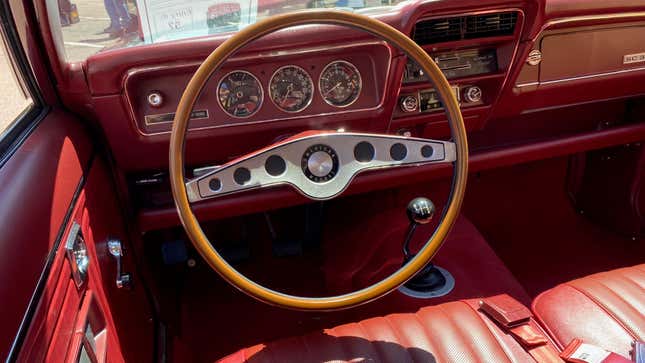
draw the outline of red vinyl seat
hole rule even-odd
[[[303,336],[290,338],[241,350],[221,360],[224,363],[247,362],[347,362],[360,361],[393,362],[535,362],[534,358],[525,349],[509,332],[508,326],[503,328],[489,316],[481,312],[478,299],[446,303],[424,308],[415,313],[397,314],[374,318]],[[558,349],[562,350],[575,338],[629,358],[634,340],[645,341],[645,264],[636,266],[592,275],[560,285],[543,293],[534,300],[533,309],[536,318],[544,330],[531,319],[528,324],[543,337],[550,336],[546,339],[549,350],[557,354],[551,345],[553,339]],[[525,308],[515,301],[507,312],[512,314]],[[511,298],[504,295],[506,301]]]
[[[470,300],[446,303],[441,305],[424,308],[415,313],[396,314],[369,319],[361,322],[349,324],[300,337],[286,339],[241,350],[221,360],[226,363],[241,362],[354,362],[362,361],[373,362],[529,362],[535,361],[511,335],[507,334],[487,316],[480,312],[477,300]],[[535,321],[531,321],[531,325],[540,329]]]
[[[629,358],[634,340],[645,341],[645,264],[635,266],[592,275],[562,284],[539,295],[533,302],[533,310],[536,317],[555,341],[561,349],[576,338]]]

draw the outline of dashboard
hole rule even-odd
[[[595,0],[489,0],[431,1],[411,0],[371,15],[407,34],[432,56],[450,83],[460,103],[471,149],[471,171],[497,166],[643,139],[645,80],[645,7],[640,0],[622,0],[612,3]],[[194,108],[187,138],[186,157],[188,176],[199,168],[221,165],[302,132],[334,130],[448,140],[450,133],[439,97],[416,64],[410,62],[403,53],[371,35],[346,27],[323,25],[308,25],[281,31],[251,43],[211,75]],[[87,110],[102,128],[117,167],[131,192],[141,198],[141,209],[157,224],[159,209],[174,217],[165,177],[168,165],[168,144],[174,113],[186,84],[202,60],[227,38],[225,34],[189,40],[120,49],[91,56],[58,84],[64,101],[70,108]],[[347,192],[370,190],[421,181],[431,176],[425,168],[403,168],[382,173],[367,173],[356,180]],[[286,192],[265,196],[272,207],[282,203],[296,203],[298,197]],[[231,195],[214,204],[238,203],[245,197]],[[240,207],[235,213],[252,212]]]

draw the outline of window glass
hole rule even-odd
[[[19,116],[33,104],[32,99],[24,89],[19,81],[18,74],[13,66],[12,61],[4,42],[0,42],[0,134],[2,134],[16,121]]]
[[[98,52],[111,49],[230,32],[234,32],[267,16],[311,8],[333,8],[359,12],[369,8],[371,14],[378,13],[380,9],[385,10],[404,0],[54,0],[58,2],[59,24],[51,24],[55,27],[60,26],[68,61],[78,61]]]

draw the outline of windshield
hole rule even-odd
[[[80,61],[95,53],[108,49],[182,39],[236,31],[265,17],[304,9],[319,8],[337,8],[358,11],[365,8],[386,7],[402,2],[404,0],[187,0],[57,0],[58,9],[49,9],[58,15],[58,19],[53,15],[51,23],[53,28],[60,26],[67,61]]]

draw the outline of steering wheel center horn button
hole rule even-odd
[[[310,147],[306,150],[302,157],[301,166],[303,172],[307,177],[308,179],[317,183],[323,183],[333,179],[338,171],[339,165],[338,157],[335,151],[329,146],[321,144],[317,144]]]
[[[209,171],[190,180],[186,184],[189,200],[194,202],[252,189],[271,187],[278,185],[289,185],[307,197],[314,200],[324,200],[332,198],[344,191],[356,175],[366,170],[434,163],[449,163],[456,160],[455,146],[452,142],[408,137],[398,135],[370,134],[328,131],[313,131],[299,134],[258,151],[243,156],[224,165],[207,169]]]

